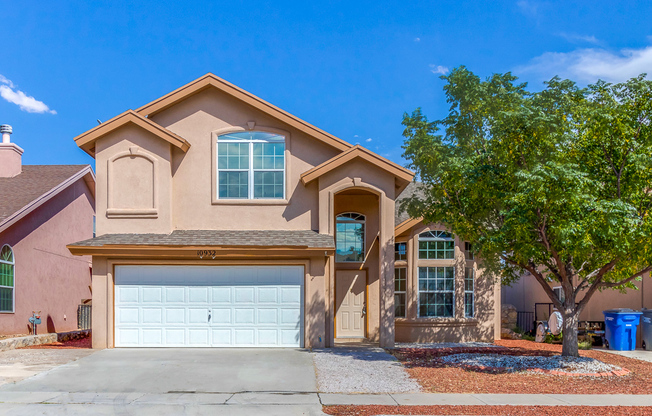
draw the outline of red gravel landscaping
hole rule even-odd
[[[335,416],[361,416],[384,415],[490,415],[523,416],[537,415],[548,416],[564,416],[589,415],[612,416],[639,416],[652,415],[652,408],[646,407],[627,407],[579,406],[575,407],[569,406],[326,406],[322,409],[327,414]]]
[[[81,339],[71,340],[63,342],[57,342],[48,344],[44,344],[36,345],[25,347],[25,349],[88,349],[92,348],[92,341],[91,337],[87,337]]]
[[[597,377],[586,377],[550,374],[506,373],[500,370],[452,367],[441,363],[437,358],[447,355],[465,353],[497,354],[543,356],[553,356],[561,353],[561,345],[535,343],[530,341],[512,340],[502,340],[495,343],[502,348],[489,347],[483,348],[463,348],[419,349],[414,348],[393,350],[393,354],[404,364],[409,374],[421,384],[426,392],[445,393],[562,394],[652,394],[652,367],[650,363],[604,352],[589,350],[580,352],[581,356],[593,358],[628,370],[629,374]]]

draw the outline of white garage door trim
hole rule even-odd
[[[115,347],[304,347],[304,266],[156,266],[115,266],[115,299],[114,303]]]

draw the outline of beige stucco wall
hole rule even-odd
[[[408,261],[397,261],[394,267],[407,267],[406,308],[406,318],[396,318],[396,342],[446,342],[493,341],[496,336],[495,329],[496,283],[492,278],[483,274],[481,263],[477,260],[466,260],[464,252],[464,241],[455,236],[455,253],[453,259],[433,259],[427,260],[418,258],[418,235],[423,232],[431,230],[449,230],[439,223],[426,225],[420,224],[396,238],[396,242],[407,242],[407,251]],[[450,318],[422,318],[418,316],[418,267],[455,267],[455,287],[454,316]],[[464,272],[465,267],[475,268],[475,316],[471,318],[464,317]]]
[[[652,279],[646,274],[642,280],[634,283],[639,290],[627,289],[624,294],[617,290],[607,289],[594,294],[580,316],[580,320],[599,321],[604,321],[603,310],[617,308],[630,308],[639,310],[644,307],[652,309]],[[547,303],[551,302],[541,286],[532,275],[528,273],[510,286],[505,285],[502,289],[502,303],[514,305],[518,311],[535,312],[535,303]],[[582,299],[585,292],[581,292],[577,298],[577,302]],[[559,286],[559,284],[550,283],[551,287]]]

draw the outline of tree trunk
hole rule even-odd
[[[573,306],[567,306],[564,311],[563,316],[563,332],[562,339],[563,345],[562,352],[562,356],[579,357],[578,340],[578,326],[579,314],[573,301]]]

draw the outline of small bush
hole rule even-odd
[[[581,350],[591,350],[592,348],[592,342],[589,340],[584,340],[586,341],[582,341],[578,342],[578,348]]]
[[[533,336],[527,333],[523,333],[525,334],[522,334],[522,339],[528,341],[535,341],[535,336]]]

